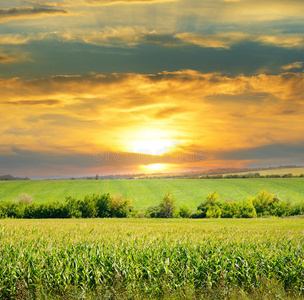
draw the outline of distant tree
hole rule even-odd
[[[216,193],[218,192],[214,191],[207,196],[205,201],[198,206],[197,210],[202,212],[204,218],[205,217],[206,217],[207,210],[216,205],[220,207],[221,203],[219,202],[220,196]]]
[[[99,175],[97,174],[96,173],[95,180],[98,180],[99,179]]]
[[[222,214],[221,208],[217,205],[213,205],[215,206],[211,206],[207,207],[206,216],[208,218],[221,218],[221,214]]]
[[[258,195],[255,197],[250,198],[256,210],[257,216],[270,215],[275,214],[274,211],[276,206],[280,201],[275,195],[265,190],[261,190]]]
[[[179,213],[180,217],[185,218],[189,218],[191,216],[191,212],[189,208],[186,206],[184,205],[180,207],[180,209]]]
[[[33,199],[30,195],[24,193],[20,194],[18,198],[12,201],[19,204],[30,205],[33,201]]]
[[[163,197],[163,198],[160,204],[159,216],[162,218],[171,218],[175,215],[176,211],[176,208],[174,199],[171,193],[172,192],[167,192]]]

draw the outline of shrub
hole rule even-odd
[[[133,209],[134,210],[131,204],[132,204],[132,200],[130,199],[124,199],[122,195],[120,194],[118,195],[114,195],[110,197],[110,207],[111,217],[114,217],[121,218],[129,216]]]
[[[190,209],[186,206],[184,205],[180,207],[179,216],[183,218],[189,218],[191,216],[191,212]]]
[[[242,218],[253,218],[257,217],[257,214],[254,206],[251,200],[247,201],[245,201],[239,204],[239,208],[238,212],[237,217]]]
[[[82,218],[81,205],[80,201],[70,196],[66,198],[66,202],[67,212],[69,218]]]
[[[222,214],[221,208],[217,205],[213,205],[215,206],[211,206],[207,207],[206,217],[209,218],[220,218],[221,216],[221,212]]]
[[[195,219],[200,218],[204,218],[206,217],[206,213],[201,210],[197,210],[197,211],[191,214],[190,218],[194,218]]]
[[[97,216],[97,211],[95,195],[91,196],[90,195],[86,195],[83,200],[79,203],[80,205],[80,209],[83,218],[93,218]]]
[[[198,206],[197,210],[199,210],[203,212],[205,214],[204,217],[206,217],[207,210],[211,207],[216,205],[220,207],[220,205],[221,205],[219,201],[220,197],[217,193],[218,192],[212,192],[214,193],[210,193],[206,198],[205,202],[204,202]]]
[[[159,218],[160,216],[160,209],[159,205],[155,206],[149,206],[146,211],[146,217],[151,218]]]
[[[167,192],[163,197],[163,198],[159,206],[159,217],[162,218],[171,218],[175,215],[176,211],[176,208],[174,199],[171,193],[172,192]]]
[[[255,197],[251,198],[253,204],[256,210],[257,216],[270,215],[275,215],[274,211],[275,207],[280,201],[277,197],[267,191],[263,190]]]
[[[18,198],[12,201],[18,204],[22,204],[27,205],[31,204],[33,201],[33,199],[30,195],[24,193],[20,194]]]
[[[221,209],[222,212],[221,217],[224,218],[233,218],[238,216],[239,210],[239,205],[238,203],[227,200],[222,204]]]
[[[272,216],[273,215],[280,217],[290,216],[291,215],[293,210],[292,207],[291,203],[288,201],[282,201],[280,202],[275,204],[274,208],[272,212]]]
[[[303,215],[304,213],[304,202],[300,202],[302,203],[298,203],[293,206],[291,211],[291,215]]]
[[[110,194],[105,194],[101,195],[94,195],[95,199],[97,214],[98,217],[103,218],[110,217],[111,215],[111,199]]]

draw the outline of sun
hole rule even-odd
[[[153,172],[162,171],[166,169],[167,169],[168,165],[169,164],[158,163],[154,163],[156,164],[142,165],[141,168],[143,169],[147,172]]]
[[[142,154],[161,155],[165,153],[170,152],[170,147],[172,147],[172,141],[168,139],[143,139],[141,140],[134,140],[132,143],[132,152],[140,153]]]
[[[171,152],[175,146],[174,142],[175,140],[171,138],[174,133],[167,131],[163,130],[151,129],[143,129],[133,134],[129,141],[129,151],[137,153],[155,155],[162,155]]]

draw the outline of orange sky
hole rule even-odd
[[[303,123],[304,115],[303,30],[304,7],[302,1],[203,1],[121,1],[68,0],[54,2],[46,1],[22,2],[19,7],[6,0],[0,12],[0,114],[0,173],[35,177],[52,176],[77,176],[99,174],[204,170],[211,168],[235,167],[270,166],[304,163]]]

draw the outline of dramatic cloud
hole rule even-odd
[[[270,160],[270,152],[276,152],[276,162],[282,161],[285,152],[288,159],[299,157],[303,140],[304,96],[303,50],[304,46],[304,2],[300,0],[128,0],[40,0],[18,1],[3,0],[0,11],[1,30],[0,37],[0,111],[0,161],[30,169],[30,163],[38,168],[72,170],[98,168],[98,160],[94,159],[94,153],[103,146],[113,156],[135,152],[144,155],[132,162],[113,160],[99,166],[111,172],[124,172],[141,170],[148,151],[166,148],[177,141],[179,153],[186,156],[202,150],[206,155],[206,161],[184,161],[178,159],[165,163],[158,154],[156,162],[190,169],[221,166],[241,166]]]
[[[110,27],[108,26],[98,31],[86,30],[77,30],[46,35],[45,38],[57,36],[60,39],[67,41],[81,42],[94,45],[112,47],[130,47],[142,44],[153,44],[168,47],[180,47],[193,44],[205,48],[210,48],[229,49],[234,45],[243,42],[254,42],[269,45],[273,45],[277,47],[290,48],[300,48],[304,46],[304,35],[300,34],[279,34],[275,36],[261,36],[239,32],[231,32],[211,34],[201,34],[188,32],[178,33],[179,34],[158,32],[155,30],[148,30],[147,28],[140,26],[128,26]]]
[[[46,8],[40,8],[27,7],[23,8],[18,8],[4,9],[0,9],[0,23],[7,22],[13,20],[23,19],[40,18],[46,16],[54,16],[58,15],[67,14],[68,12],[64,10],[60,9]]]
[[[193,145],[206,152],[209,163],[217,161],[219,153],[266,146],[274,143],[279,144],[303,140],[302,119],[304,115],[304,99],[302,91],[304,87],[304,73],[286,73],[274,76],[265,75],[228,77],[220,74],[204,74],[189,70],[178,72],[164,72],[157,74],[127,74],[67,76],[57,76],[27,80],[21,80],[16,78],[0,80],[1,109],[4,113],[0,123],[2,130],[2,146],[13,145],[21,149],[56,152],[61,152],[68,148],[70,152],[92,154],[101,144],[115,151],[137,151],[138,147],[146,147],[142,142],[146,138],[155,139],[165,146],[169,140],[179,140],[182,146],[181,151],[186,154],[193,152]],[[205,162],[188,162],[189,166],[203,166]],[[24,110],[24,106],[31,106],[31,110]]]

